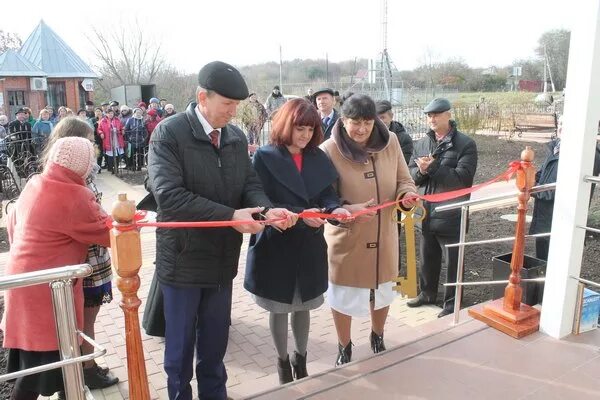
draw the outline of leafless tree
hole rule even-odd
[[[97,82],[103,89],[109,91],[111,87],[128,84],[139,84],[154,83],[158,73],[166,63],[161,51],[161,42],[152,37],[149,33],[142,31],[139,21],[135,20],[134,24],[128,21],[127,26],[123,23],[116,27],[92,27],[92,34],[88,38],[95,52],[98,62],[97,68],[104,80]]]
[[[9,32],[4,32],[6,31],[0,29],[0,54],[4,53],[7,49],[19,49],[22,44],[22,40],[17,34]]]

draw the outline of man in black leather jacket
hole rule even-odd
[[[274,225],[281,229],[286,229],[295,223],[297,216],[283,209],[268,209],[271,205],[254,170],[248,157],[247,142],[242,131],[229,123],[235,114],[239,101],[248,97],[248,89],[240,73],[229,64],[217,61],[204,65],[199,74],[199,86],[196,93],[197,103],[190,104],[185,112],[177,114],[159,123],[150,139],[148,170],[148,187],[157,202],[157,221],[250,221],[234,227],[216,228],[157,229],[156,272],[164,300],[164,313],[166,321],[164,367],[168,377],[169,399],[192,400],[191,385],[194,352],[196,348],[196,376],[202,399],[226,399],[226,374],[223,359],[227,347],[231,308],[232,280],[236,277],[243,233],[257,233],[263,229],[263,225],[253,220],[253,216],[261,212],[268,218],[281,218]]]
[[[455,122],[451,120],[451,104],[447,99],[437,98],[424,108],[430,128],[425,137],[416,142],[409,166],[410,172],[421,194],[429,194],[440,193],[472,186],[477,164],[477,148],[474,140],[457,130]],[[444,258],[448,282],[456,282],[458,248],[445,248],[446,244],[459,242],[460,218],[460,210],[440,212],[433,211],[438,205],[467,200],[471,197],[467,195],[459,198],[440,203],[423,202],[427,215],[422,224],[422,236],[420,244],[420,292],[418,297],[406,303],[410,307],[418,307],[422,305],[435,303],[441,269],[442,253]],[[448,286],[445,290],[443,309],[437,317],[441,317],[453,313],[455,288]]]

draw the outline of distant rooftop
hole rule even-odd
[[[66,78],[99,78],[99,75],[94,72],[60,37],[42,20],[40,22],[24,43],[18,53],[46,74],[43,75],[51,78],[55,77]]]

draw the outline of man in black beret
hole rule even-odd
[[[113,100],[109,103],[109,105],[113,111],[115,115],[116,116],[120,115],[119,101]]]
[[[339,118],[339,114],[334,107],[335,103],[334,92],[331,88],[321,88],[313,94],[314,99],[321,118],[323,134],[324,134],[324,140],[327,140],[331,136],[331,132],[334,125]]]
[[[232,294],[232,281],[236,275],[242,241],[242,233],[258,233],[265,226],[252,220],[260,212],[268,219],[281,219],[271,224],[283,230],[295,224],[298,216],[283,209],[273,208],[249,159],[247,142],[243,131],[228,122],[235,116],[238,103],[248,97],[248,89],[242,75],[233,66],[216,60],[204,66],[199,72],[196,96],[197,103],[191,103],[186,110],[160,122],[150,138],[148,164],[148,187],[157,203],[157,221],[251,221],[234,227],[203,229],[157,229],[156,266],[154,292],[154,302],[164,301],[164,312],[154,311],[154,319],[162,314],[166,318],[164,367],[168,377],[169,399],[192,400],[192,391],[190,386],[195,348],[198,391],[204,399],[226,399],[226,374],[223,359],[227,347]],[[145,327],[148,332],[154,322],[145,317]],[[148,301],[146,310],[159,309]],[[162,295],[155,293],[159,287]]]
[[[451,104],[446,98],[435,98],[424,109],[430,129],[424,137],[415,143],[413,154],[409,163],[410,173],[421,194],[430,195],[465,188],[472,186],[477,166],[478,153],[475,141],[468,136],[458,131],[455,121],[451,120]],[[471,197],[468,194],[459,198],[438,203],[422,202],[427,214],[422,223],[420,247],[421,261],[419,274],[420,294],[406,304],[410,307],[418,307],[422,305],[435,303],[437,295],[439,279],[442,266],[442,254],[447,272],[447,282],[456,282],[458,258],[458,247],[446,248],[446,244],[459,242],[461,210],[436,212],[435,207],[442,205],[467,200]],[[453,313],[455,287],[445,287],[443,308],[438,317]]]

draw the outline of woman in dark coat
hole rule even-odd
[[[323,294],[327,288],[327,247],[323,233],[323,226],[327,221],[317,218],[300,220],[294,227],[282,233],[268,226],[260,233],[251,237],[248,251],[244,287],[253,294],[253,298],[259,306],[270,312],[270,328],[278,354],[278,371],[281,384],[307,376],[306,366],[307,346],[310,322],[309,310],[319,307],[323,302]],[[285,103],[275,116],[269,145],[261,147],[254,156],[254,167],[262,182],[265,192],[275,207],[282,207],[296,213],[306,210],[338,213],[349,216],[349,212],[340,207],[340,200],[332,185],[337,180],[337,173],[326,155],[317,147],[322,139],[321,122],[317,111],[307,100],[298,98]],[[288,314],[291,314],[291,324],[296,347],[290,364],[287,347],[288,327]]]

